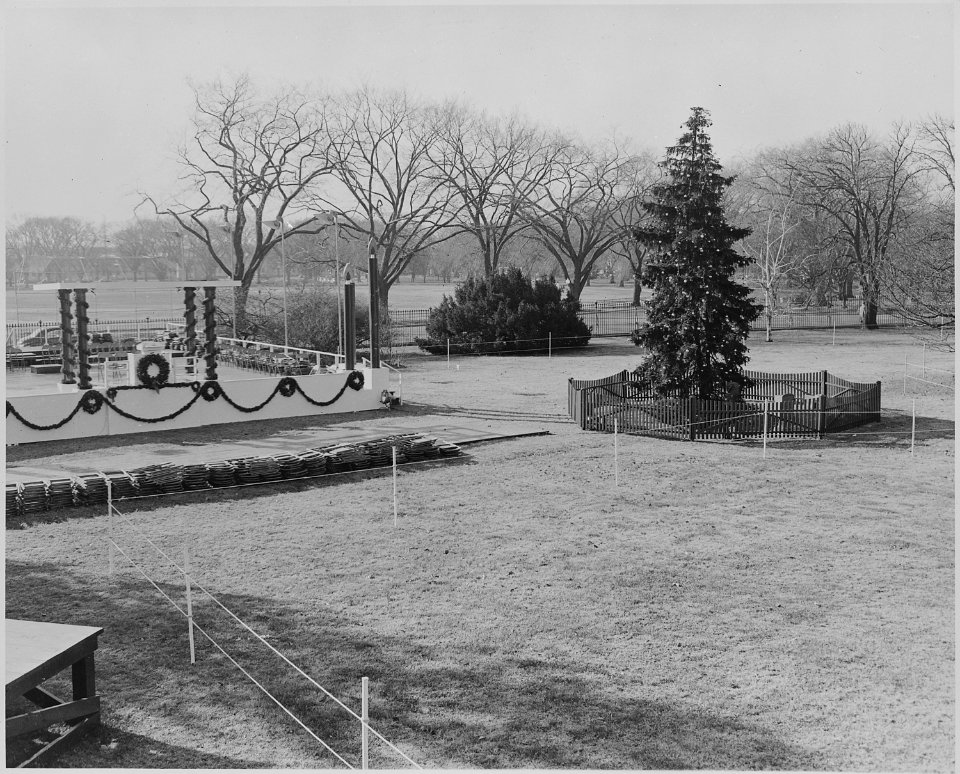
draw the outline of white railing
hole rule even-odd
[[[267,343],[249,340],[218,336],[219,359],[221,363],[235,367],[253,370],[273,372],[308,369],[312,373],[320,372],[324,367],[324,361],[332,361],[327,368],[331,370],[343,370],[345,355],[329,352]]]

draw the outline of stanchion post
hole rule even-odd
[[[107,493],[107,503],[108,507],[107,522],[108,544],[108,574],[112,577],[114,573],[114,566],[115,562],[114,551],[113,509],[112,502],[112,481],[108,478],[106,479]]]
[[[368,698],[368,677],[362,677],[361,696],[361,731],[362,753],[362,769],[367,770],[369,766],[369,761],[368,750],[369,744],[368,723],[369,719]]]
[[[768,401],[764,401],[763,426],[763,458],[766,458],[768,431],[768,425],[769,405]]]
[[[186,592],[187,617],[188,621],[188,634],[190,654],[190,663],[195,665],[195,644],[193,627],[192,594],[189,571],[189,547],[185,545],[183,553],[184,573]]]
[[[912,404],[913,404],[912,413],[911,443],[911,455],[914,455],[915,441],[916,410],[916,399],[913,399]]]
[[[618,452],[618,418],[614,417],[614,456],[615,478],[615,486],[619,488],[619,475]]]
[[[392,446],[392,466],[393,488],[393,504],[394,526],[397,527],[398,517],[397,494],[397,446]]]

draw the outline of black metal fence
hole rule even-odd
[[[591,329],[592,337],[617,337],[628,336],[647,321],[646,305],[642,302],[636,307],[628,300],[603,300],[580,305],[579,316]],[[777,312],[772,317],[771,330],[850,329],[862,326],[857,308],[834,308],[830,309],[802,309]],[[415,344],[415,338],[427,338],[426,327],[430,313],[429,309],[391,310],[384,323],[389,332],[384,335],[394,346],[407,346]],[[902,327],[907,321],[900,315],[885,310],[878,313],[877,322],[879,327]],[[751,326],[752,331],[765,331],[767,319],[762,314]]]
[[[646,304],[635,306],[627,299],[581,303],[578,315],[591,329],[592,338],[628,336],[647,321]],[[152,318],[117,320],[91,320],[88,329],[99,345],[114,344],[117,351],[129,350],[136,342],[153,339],[164,332],[182,328],[183,317],[158,317]],[[787,310],[774,314],[771,323],[772,330],[848,329],[861,327],[860,316],[854,308]],[[381,342],[385,349],[414,346],[417,338],[425,338],[431,309],[397,309],[390,311],[382,320]],[[47,354],[58,351],[59,320],[42,320],[35,322],[7,323],[6,352],[20,350]],[[877,318],[878,327],[902,327],[907,321],[901,316],[888,311],[881,311]],[[763,315],[750,326],[753,331],[764,331],[767,325]],[[51,345],[46,342],[48,336],[56,341]]]

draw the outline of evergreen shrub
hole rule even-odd
[[[451,354],[511,353],[516,352],[547,352],[550,338],[554,348],[584,347],[590,341],[591,329],[578,318],[578,302],[562,296],[552,277],[532,281],[518,269],[512,268],[487,277],[471,277],[457,287],[452,298],[445,295],[439,307],[432,308],[426,328],[428,337],[415,339],[420,348],[433,354],[446,354],[448,340]]]

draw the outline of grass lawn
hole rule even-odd
[[[614,486],[613,437],[581,431],[566,418],[566,379],[607,375],[638,363],[639,353],[622,339],[547,357],[453,358],[411,357],[403,374],[407,415],[534,422],[551,434],[468,446],[466,461],[405,469],[399,479],[399,525],[394,528],[390,477],[366,473],[320,483],[299,483],[123,503],[112,525],[118,541],[180,605],[184,589],[144,541],[148,537],[178,560],[188,542],[195,578],[308,674],[359,713],[361,676],[371,679],[370,723],[423,767],[665,768],[942,771],[954,769],[954,391],[913,382],[903,395],[903,356],[920,363],[919,348],[900,334],[846,332],[830,347],[830,332],[808,332],[752,344],[752,369],[790,372],[826,369],[850,381],[883,381],[883,422],[821,441],[772,441],[764,460],[759,442],[679,442],[637,437],[619,438],[620,487]],[[97,666],[104,706],[102,731],[58,762],[74,767],[328,767],[340,764],[200,637],[194,666],[190,666],[184,619],[121,557],[108,577],[105,513],[76,510],[6,530],[6,616],[104,626]],[[195,591],[195,617],[249,672],[352,765],[360,766],[359,724]],[[7,450],[42,461],[76,452],[61,443]],[[370,766],[400,768],[404,761],[373,740]],[[952,354],[926,352],[926,365],[952,369]],[[917,446],[910,454],[912,402],[917,401]]]

